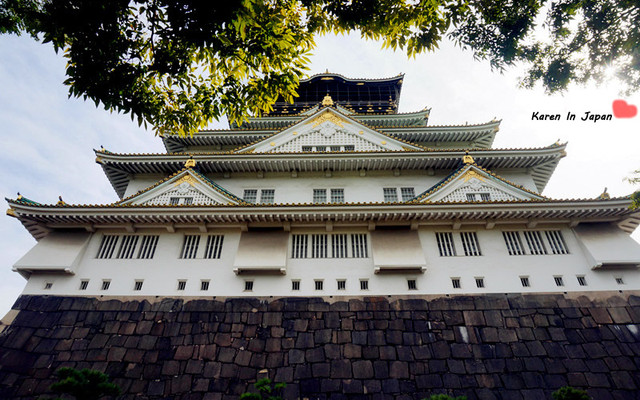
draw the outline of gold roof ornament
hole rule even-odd
[[[325,106],[333,106],[334,104],[334,103],[330,95],[328,94],[323,98],[322,103],[322,105]]]
[[[191,156],[185,163],[185,167],[188,168],[192,168],[196,166],[196,162]]]
[[[466,153],[463,157],[463,163],[468,164],[474,164],[475,162],[472,156],[467,152]]]
[[[610,199],[610,196],[607,191],[607,187],[605,187],[603,193],[598,196],[598,199]]]
[[[20,192],[17,192],[17,200],[22,200],[23,197]]]
[[[67,205],[67,203],[63,201],[62,196],[59,196],[59,201],[57,203],[58,206]]]

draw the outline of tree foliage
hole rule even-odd
[[[432,395],[428,398],[423,400],[467,400],[466,396],[453,397],[445,394],[434,394],[436,395]]]
[[[150,123],[159,134],[168,133],[189,134],[224,115],[239,123],[249,115],[267,111],[278,96],[290,101],[296,94],[295,90],[309,63],[308,55],[315,45],[314,35],[359,31],[363,38],[381,40],[384,46],[406,51],[409,56],[436,49],[446,35],[462,47],[471,49],[478,59],[487,59],[498,71],[521,62],[529,68],[523,83],[527,88],[541,82],[549,92],[562,91],[573,81],[582,82],[601,79],[614,67],[630,92],[640,88],[640,5],[637,1],[589,0],[524,0],[421,0],[228,0],[223,2],[206,0],[0,0],[0,33],[27,33],[63,52],[68,63],[66,72],[70,95],[92,100],[108,109],[131,114],[140,123]]]
[[[636,209],[640,208],[640,191],[636,191],[631,195],[632,205],[631,203],[631,208]],[[637,170],[633,172],[634,176],[625,179],[629,182],[633,184],[640,184],[640,170]]]
[[[51,390],[58,393],[74,396],[78,400],[97,400],[105,396],[118,396],[120,393],[120,388],[116,385],[109,382],[109,376],[96,370],[86,369],[78,370],[71,368],[61,368],[55,372],[59,379],[58,381],[50,386]]]
[[[553,400],[591,400],[591,397],[585,391],[568,386],[565,386],[552,393]]]
[[[276,383],[272,382],[270,378],[262,378],[257,381],[254,386],[258,392],[248,392],[241,394],[240,399],[243,400],[283,400],[282,394],[282,390],[286,387],[286,383]]]

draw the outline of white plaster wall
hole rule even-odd
[[[154,258],[150,260],[126,259],[95,259],[103,233],[94,234],[75,274],[71,276],[44,273],[31,275],[23,293],[32,294],[110,296],[295,296],[421,294],[541,292],[561,292],[640,289],[640,271],[634,269],[599,271],[590,269],[576,237],[570,229],[563,227],[562,232],[570,253],[566,255],[535,255],[509,256],[501,232],[502,227],[477,231],[482,256],[472,257],[461,256],[443,257],[439,255],[435,235],[437,231],[448,231],[445,227],[441,229],[424,227],[418,230],[427,269],[424,274],[375,274],[369,237],[368,258],[322,259],[291,259],[290,240],[287,249],[287,275],[236,275],[233,271],[233,264],[240,237],[240,230],[220,230],[210,229],[209,234],[225,234],[221,259],[178,259],[185,234],[203,234],[198,231],[187,230],[170,233],[163,231],[139,231],[140,234],[160,233],[160,237]],[[325,233],[324,229],[292,227],[292,233]],[[201,279],[211,280],[209,290],[204,292],[199,289]],[[452,289],[451,277],[460,277],[462,289]],[[324,289],[316,292],[313,279],[324,279]],[[458,254],[463,254],[458,232],[453,230]],[[347,279],[346,290],[337,291],[337,279]],[[108,291],[99,290],[103,279],[111,279],[111,285]],[[301,291],[291,291],[291,283],[293,279],[301,281]],[[245,280],[254,280],[253,292],[244,292]],[[553,276],[562,275],[565,287],[556,287]],[[522,287],[519,276],[528,276],[531,284],[529,288]],[[132,291],[136,279],[144,280],[143,290]],[[408,290],[407,279],[416,279],[418,290]],[[360,291],[360,279],[369,279],[368,291]],[[178,279],[187,281],[186,291],[177,291]],[[475,277],[484,277],[485,288],[476,288]],[[78,290],[82,279],[91,280],[86,291]],[[344,232],[365,234],[365,228],[353,227]],[[585,276],[587,286],[578,286],[576,275]],[[509,226],[504,230],[523,230],[524,226]],[[200,254],[207,240],[204,236],[200,243]],[[47,282],[53,283],[51,289],[43,290]],[[617,284],[615,278],[623,278],[624,285]]]
[[[207,176],[238,197],[242,197],[245,189],[275,189],[275,203],[311,203],[313,198],[313,189],[344,188],[345,202],[380,202],[384,201],[383,188],[388,187],[397,187],[400,199],[400,187],[414,187],[416,196],[441,181],[452,172],[448,170],[436,170],[432,176],[423,170],[403,170],[397,176],[391,171],[368,171],[364,177],[357,172],[333,172],[329,178],[324,172],[300,172],[295,178],[289,173],[264,173],[263,177],[259,179],[258,174],[232,174],[227,178],[221,175],[211,174]],[[496,171],[501,176],[530,190],[535,191],[535,185],[530,176],[523,171],[509,171]],[[165,177],[153,176],[140,176],[133,179],[126,190],[125,197],[129,196],[154,184]]]

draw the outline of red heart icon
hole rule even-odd
[[[625,100],[617,100],[613,101],[613,113],[616,118],[631,118],[637,116],[637,106],[628,104]]]

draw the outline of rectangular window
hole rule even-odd
[[[540,255],[547,254],[547,251],[542,240],[542,237],[539,231],[524,231],[525,240],[529,249],[530,254],[535,255]]]
[[[182,249],[180,258],[185,259],[192,259],[196,258],[197,253],[200,239],[200,235],[185,235]]]
[[[184,291],[186,288],[187,281],[185,280],[178,280],[177,285],[177,290],[180,291]]]
[[[342,279],[338,280],[337,281],[337,290],[346,290],[346,280]]]
[[[409,279],[408,281],[407,279],[408,289],[409,290],[417,290],[417,283],[415,279]]]
[[[455,289],[460,289],[461,287],[461,282],[460,278],[451,278],[452,286]]]
[[[315,290],[319,291],[322,290],[323,290],[323,280],[315,280],[314,282],[315,286]]]
[[[554,276],[554,281],[556,285],[556,286],[560,287],[564,286],[563,277],[561,276]]]
[[[245,189],[244,191],[243,198],[246,202],[253,203],[255,203],[257,199],[257,190],[255,189]]]
[[[477,288],[484,288],[485,286],[484,278],[482,277],[476,277],[475,280]]]
[[[208,235],[205,251],[204,258],[209,259],[219,259],[221,256],[221,252],[223,243],[224,235]]]
[[[587,284],[585,276],[578,276],[576,277],[579,285],[582,286],[587,286]]]
[[[136,280],[134,283],[134,291],[141,291],[143,286],[143,281],[141,280]]]
[[[248,291],[253,291],[253,281],[245,281],[245,289],[243,290],[250,292]]]
[[[347,258],[347,234],[331,234],[332,242],[332,254],[333,258]]]
[[[291,281],[292,285],[292,291],[299,291],[300,289],[300,281],[298,280],[293,280]]]
[[[274,189],[261,189],[260,203],[266,204],[270,204],[274,203],[275,191]]]
[[[105,291],[109,289],[111,280],[104,280],[102,281],[101,290]]]
[[[615,280],[618,285],[624,285],[624,281],[622,277],[616,277]]]
[[[112,258],[118,239],[118,236],[114,235],[104,235],[102,239],[100,247],[98,251],[97,258],[102,259],[108,259]]]
[[[456,254],[453,239],[452,232],[436,232],[436,237],[440,256],[455,256]]]
[[[307,251],[308,235],[303,235],[294,234],[292,237],[292,253],[291,258],[307,258]]]
[[[302,146],[302,151],[305,152],[311,152],[313,150],[312,146]]]
[[[327,194],[326,189],[313,189],[313,203],[317,204],[322,203],[326,203],[327,199]]]
[[[465,256],[480,256],[481,254],[478,241],[477,234],[476,232],[461,232],[460,234]]]
[[[476,194],[474,193],[466,193],[467,202],[468,201],[472,201],[470,202],[476,201]]]
[[[326,151],[326,146],[316,146],[315,149],[316,152],[322,152]]]
[[[352,253],[352,257],[357,258],[367,258],[368,256],[367,241],[366,234],[351,234]]]
[[[171,197],[170,200],[169,204],[172,205],[178,205],[180,201],[180,198],[178,197]]]
[[[530,284],[529,277],[523,276],[520,277],[521,285],[524,287],[530,287]]]
[[[330,149],[332,152],[336,152],[341,151],[341,146],[330,146]]]
[[[312,241],[311,246],[312,244],[312,251],[311,258],[328,258],[327,251],[327,234],[311,234]]]
[[[545,231],[545,235],[547,239],[553,254],[569,254],[566,244],[560,231],[556,230],[550,231]]]
[[[332,189],[330,190],[331,196],[331,203],[344,203],[344,189],[340,188],[338,189]]]
[[[79,288],[79,290],[87,290],[89,282],[89,280],[81,280]]]
[[[139,259],[152,259],[155,253],[159,237],[158,235],[144,235],[142,239],[141,245],[137,257]]]
[[[488,193],[480,193],[480,200],[483,201],[490,201],[491,199],[490,194]]]
[[[44,290],[50,290],[52,288],[53,284],[52,282],[46,282],[44,286]]]
[[[401,190],[402,201],[408,201],[414,198],[415,196],[415,191],[414,187],[402,187]]]
[[[201,280],[201,285],[200,290],[203,291],[208,291],[209,289],[210,281],[208,280]]]
[[[117,254],[117,258],[122,259],[129,259],[133,258],[134,251],[138,241],[139,236],[135,235],[127,235],[122,237],[121,245]]]
[[[398,200],[397,189],[395,188],[383,188],[384,202],[397,202]]]
[[[345,145],[344,148],[345,151],[354,151],[355,149],[355,145]]]
[[[368,284],[368,280],[366,279],[361,279],[360,282],[360,290],[368,290],[369,288]]]
[[[189,205],[193,204],[193,197],[184,197],[182,203],[184,205]]]
[[[508,251],[509,255],[525,255],[524,250],[520,236],[517,231],[504,231],[502,232]]]

